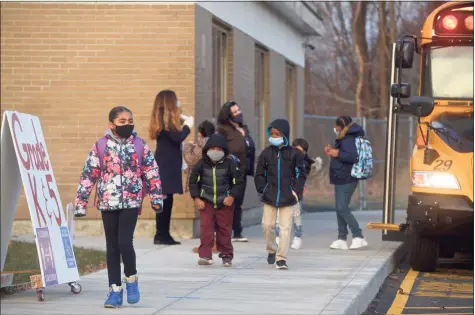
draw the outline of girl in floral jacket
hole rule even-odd
[[[94,144],[87,158],[80,180],[75,203],[75,217],[85,216],[88,200],[95,184],[97,184],[97,207],[101,212],[105,232],[107,252],[107,263],[109,282],[109,294],[104,306],[108,308],[120,307],[123,302],[123,296],[120,261],[121,257],[124,265],[125,281],[127,292],[127,303],[132,304],[137,303],[140,299],[136,266],[136,257],[133,245],[133,235],[144,196],[144,188],[148,189],[153,209],[158,212],[162,209],[163,201],[159,171],[152,152],[142,139],[138,138],[134,128],[132,112],[127,108],[120,106],[112,109],[109,114],[109,129],[104,137]],[[136,148],[143,151],[141,155],[137,153]],[[143,188],[143,183],[147,186]]]

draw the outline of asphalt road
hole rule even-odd
[[[386,280],[378,294],[363,315],[378,315],[382,314],[395,315],[433,315],[437,314],[454,315],[474,314],[474,297],[473,293],[474,283],[474,273],[473,262],[468,264],[441,264],[439,268],[434,273],[426,273],[413,271],[408,265],[406,259]]]

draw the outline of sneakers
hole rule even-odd
[[[352,244],[350,245],[350,249],[357,249],[362,248],[368,246],[368,243],[364,238],[356,237],[352,239]]]
[[[302,239],[298,237],[294,237],[293,241],[291,245],[291,248],[297,250],[301,248],[302,244]]]
[[[276,269],[288,270],[288,267],[285,260],[280,260],[276,262]]]
[[[208,265],[212,265],[213,264],[213,260],[210,258],[204,258],[200,257],[198,260],[198,265],[204,266]]]
[[[104,304],[105,309],[106,308],[117,308],[122,306],[123,302],[123,290],[121,286],[118,286],[114,284],[112,284],[109,290],[108,298],[107,299]]]
[[[334,241],[330,246],[331,249],[344,250],[348,250],[348,245],[346,241],[344,240],[339,240],[341,239]]]
[[[267,260],[268,264],[272,264],[271,265],[275,263],[276,259],[276,253],[269,253],[268,256]]]
[[[280,238],[278,237],[276,237],[276,244],[279,245]]]
[[[247,238],[242,236],[243,235],[234,235],[234,237],[232,239],[233,242],[248,242],[248,239]]]
[[[223,262],[222,266],[225,267],[232,267],[232,259],[229,257],[224,256],[223,258],[222,256],[222,262]]]
[[[125,281],[127,293],[127,303],[131,304],[135,304],[139,302],[140,298],[140,294],[138,284],[138,279],[137,275],[133,275],[125,278]]]

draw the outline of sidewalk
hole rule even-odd
[[[192,247],[199,245],[199,240],[183,241],[181,246],[166,247],[153,245],[151,239],[136,239],[137,264],[142,298],[138,305],[132,306],[125,304],[121,309],[109,310],[102,307],[107,291],[107,274],[105,270],[83,277],[80,281],[84,291],[78,295],[70,294],[68,285],[59,285],[47,288],[44,303],[37,302],[34,291],[23,292],[2,299],[1,314],[177,314],[361,314],[377,293],[380,286],[396,264],[397,256],[401,257],[400,243],[381,242],[381,231],[364,231],[370,247],[358,251],[334,251],[327,248],[336,236],[336,219],[334,213],[304,214],[304,241],[302,250],[289,252],[288,271],[278,270],[267,264],[264,242],[260,226],[244,229],[245,236],[249,237],[250,243],[235,243],[235,257],[232,268],[223,268],[215,255],[215,265],[207,267],[197,266],[197,255],[192,253]],[[105,248],[104,238],[80,237],[75,240],[75,245],[96,248]],[[381,211],[354,212],[362,228],[370,221],[381,220]],[[400,223],[405,214],[401,212],[395,216]]]

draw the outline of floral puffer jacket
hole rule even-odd
[[[84,166],[76,196],[75,205],[75,216],[85,216],[86,214],[88,200],[95,184],[97,183],[97,208],[100,210],[115,210],[131,208],[140,208],[142,203],[142,175],[145,180],[149,193],[152,205],[158,204],[162,207],[163,201],[158,165],[155,160],[152,152],[146,144],[144,144],[143,160],[141,166],[142,170],[138,169],[138,155],[135,150],[134,140],[137,135],[135,131],[128,139],[124,140],[116,138],[110,130],[106,134],[107,142],[104,153],[103,170],[101,175],[101,167],[97,143],[92,147]]]

